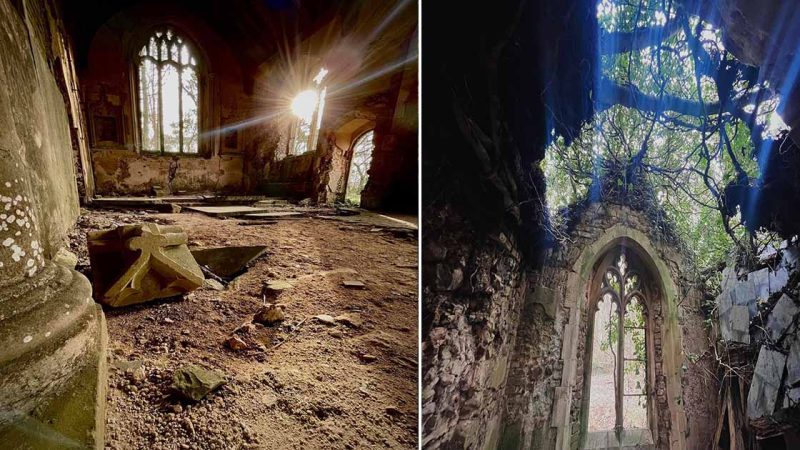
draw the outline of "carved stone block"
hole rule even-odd
[[[88,233],[87,241],[92,270],[95,298],[100,302],[110,306],[119,307],[177,295],[191,291],[203,285],[204,277],[199,266],[189,251],[187,245],[187,235],[178,226],[160,226],[151,222],[139,225],[126,225],[114,229]]]

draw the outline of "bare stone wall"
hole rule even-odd
[[[451,208],[445,208],[435,215],[424,215],[423,272],[423,372],[422,408],[423,448],[439,448],[490,449],[498,446],[508,363],[513,347],[523,293],[526,287],[525,276],[520,267],[520,254],[513,239],[507,231],[476,230],[471,223],[458,216]]]

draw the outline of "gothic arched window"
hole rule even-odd
[[[170,29],[165,28],[154,32],[138,53],[137,67],[138,85],[139,126],[142,150],[170,154],[198,154],[198,73],[197,60],[190,44]]]
[[[652,435],[649,431],[648,359],[646,291],[641,273],[628,259],[625,249],[621,248],[616,252],[607,256],[596,272],[595,284],[590,291],[594,294],[593,326],[591,353],[588,424],[589,440],[603,440],[607,443],[622,438],[622,432],[628,435],[637,433],[644,440],[652,441]],[[591,442],[587,442],[587,448],[595,448]]]

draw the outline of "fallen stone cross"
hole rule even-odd
[[[95,298],[100,302],[110,306],[119,307],[177,295],[191,291],[203,285],[204,277],[201,269],[189,251],[187,245],[187,236],[179,226],[161,226],[151,223],[137,225],[126,225],[110,230],[106,230],[89,233],[87,240],[92,272]]]

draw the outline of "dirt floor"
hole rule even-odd
[[[79,270],[89,271],[85,239],[86,231],[146,221],[179,225],[188,233],[191,248],[233,245],[268,245],[268,253],[221,292],[206,286],[186,296],[118,309],[106,308],[110,359],[106,443],[108,449],[238,449],[242,448],[299,449],[417,448],[417,244],[415,233],[404,233],[360,220],[348,222],[308,218],[254,226],[242,226],[239,219],[217,219],[197,213],[168,214],[85,210],[72,234],[72,250],[79,255]],[[236,328],[250,321],[262,305],[262,287],[267,280],[287,280],[294,285],[276,300],[285,305],[286,321],[274,327],[255,326],[247,335],[248,349],[233,352],[224,344]],[[179,400],[170,388],[173,371],[189,363],[224,373],[228,383],[195,404]],[[353,323],[325,325],[313,317],[320,314],[348,315]],[[347,289],[340,284],[346,279],[365,282],[366,290]]]

